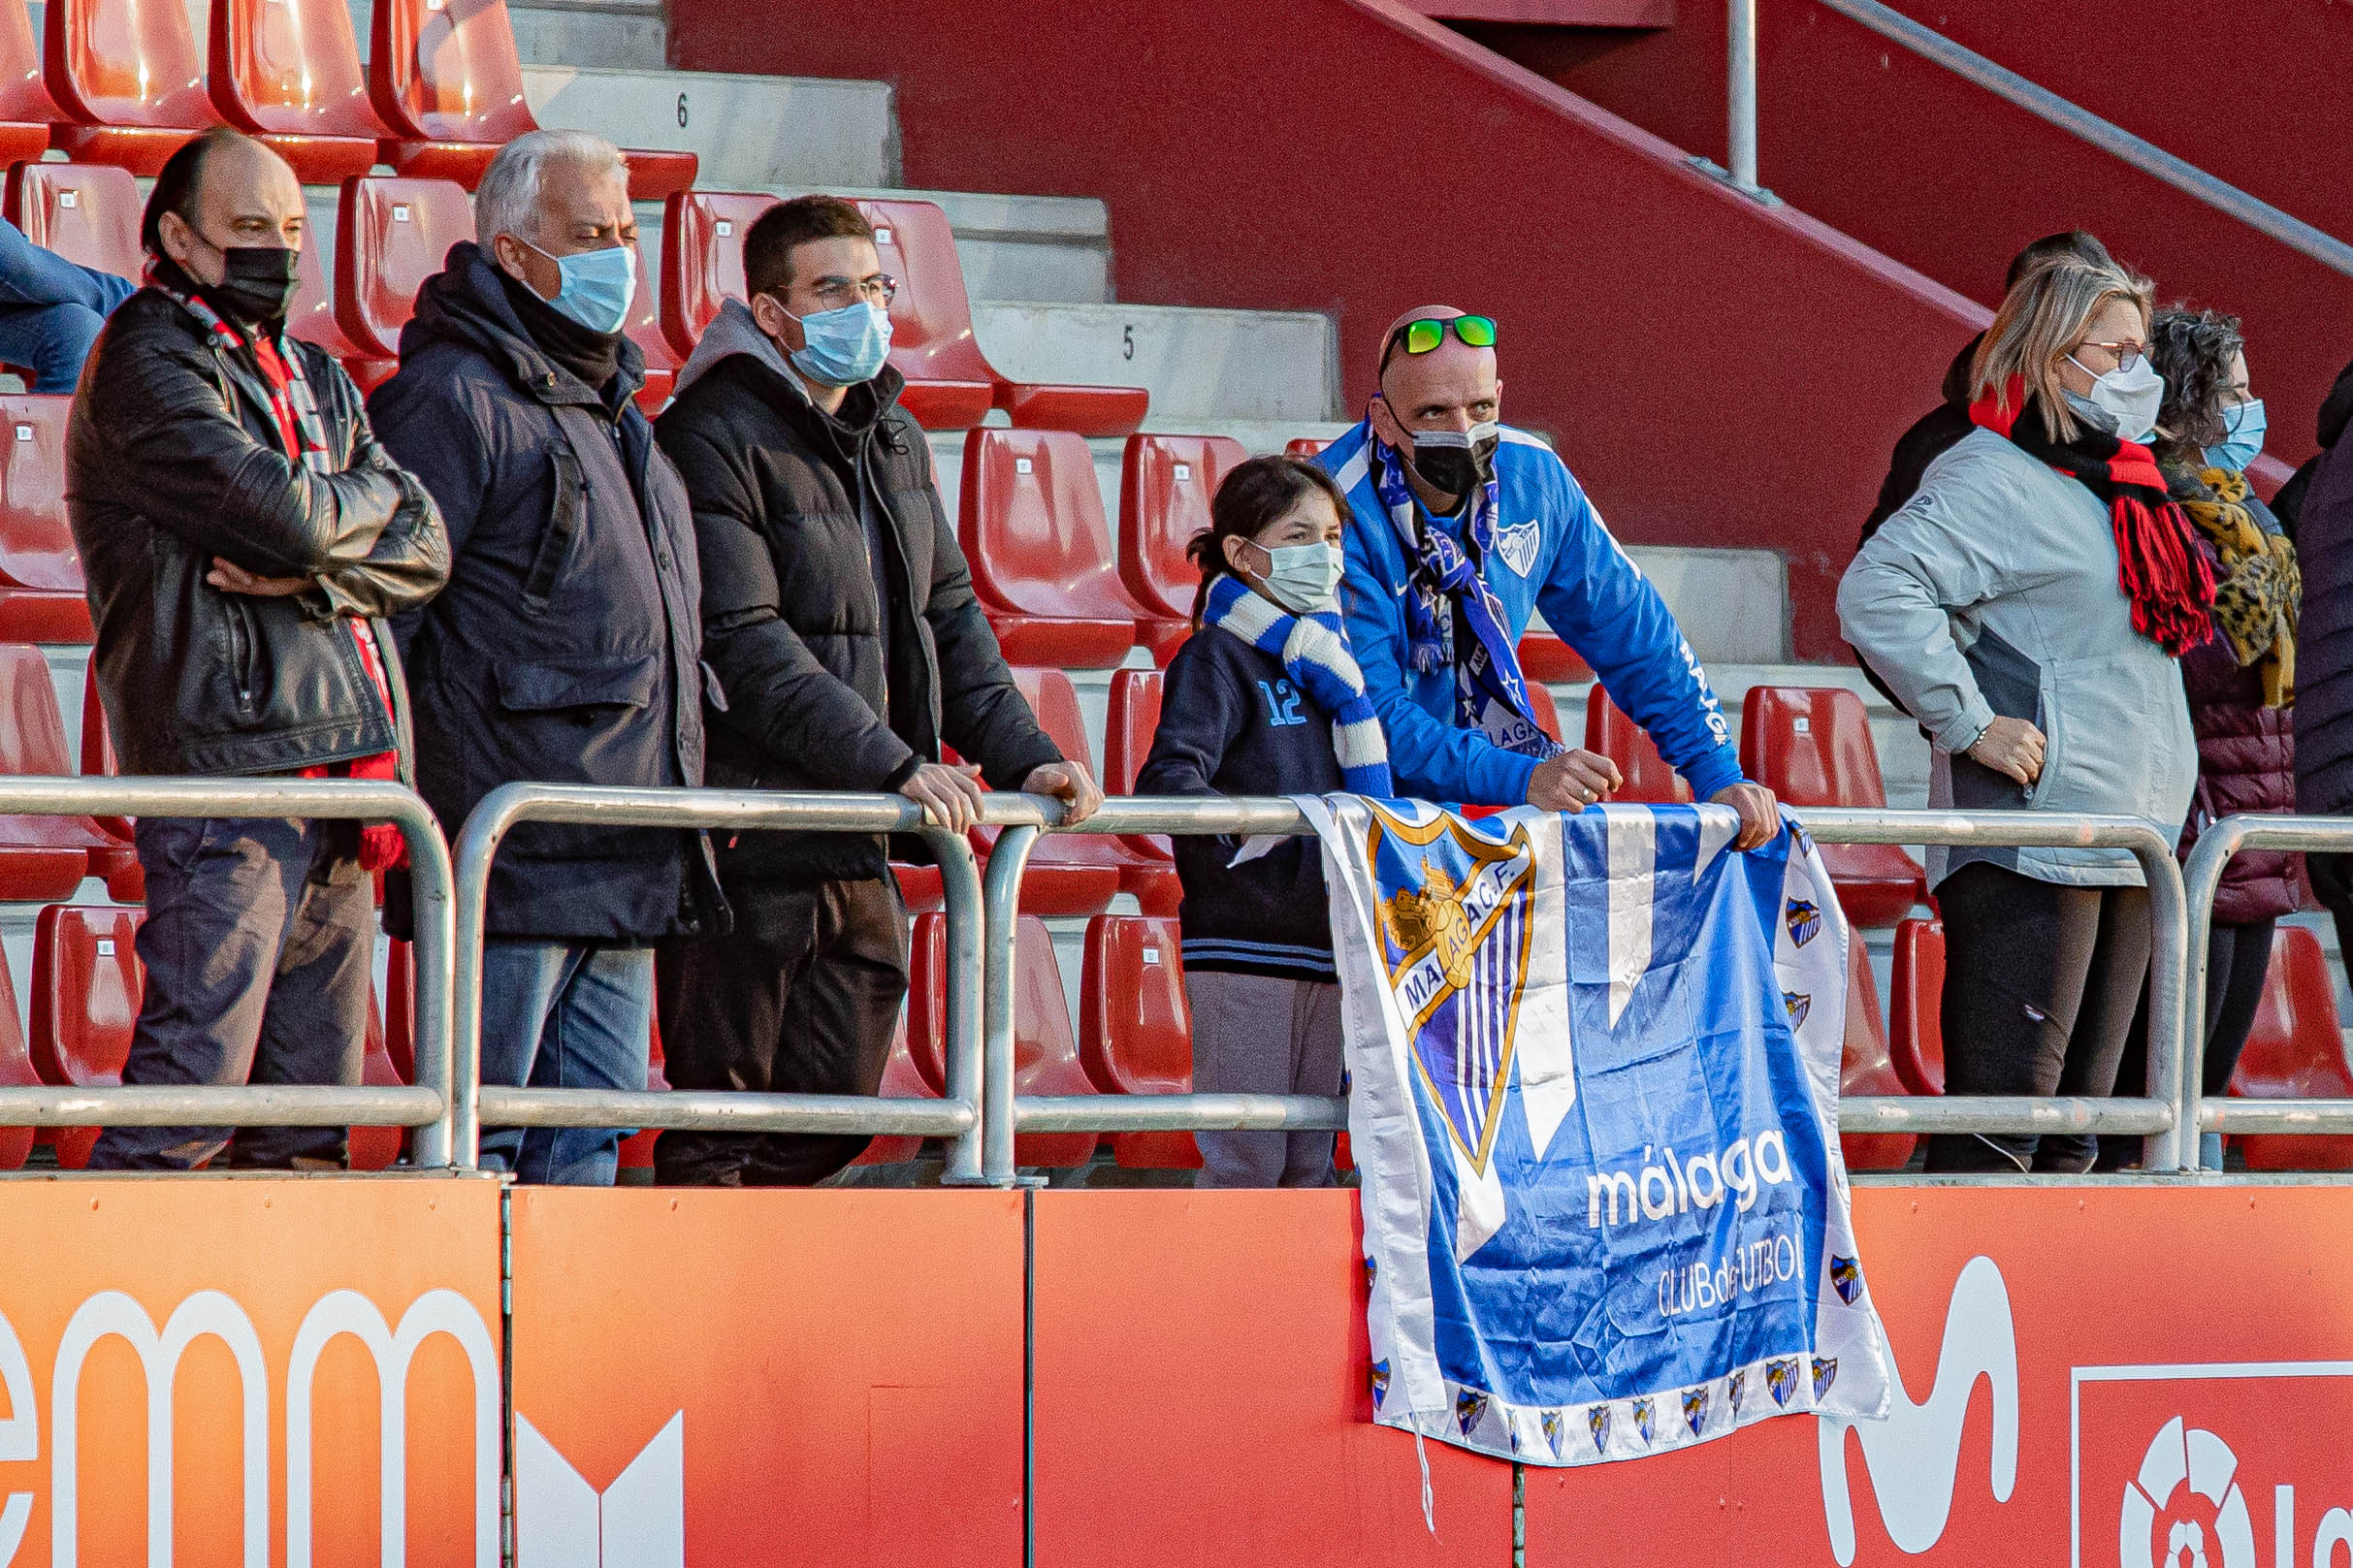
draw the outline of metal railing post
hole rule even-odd
[[[457,960],[454,870],[450,850],[430,812],[418,802],[419,825],[401,824],[408,846],[412,917],[412,1018],[414,1072],[419,1085],[435,1090],[442,1107],[435,1121],[415,1131],[411,1158],[417,1168],[468,1168],[472,1161],[460,1166],[455,1133],[458,1075],[453,1036],[453,983]]]
[[[1018,1180],[1015,1157],[1015,963],[1020,883],[1040,828],[1028,822],[1003,827],[989,856],[986,878],[983,994],[984,1025],[982,1109],[983,1170],[988,1185],[1010,1188]]]
[[[1731,183],[1743,193],[1758,193],[1757,56],[1757,0],[1728,0],[1727,90],[1727,168]]]
[[[988,944],[986,905],[980,870],[968,837],[940,828],[924,827],[921,835],[934,850],[941,871],[947,933],[946,1019],[947,1039],[945,1098],[972,1108],[974,1123],[950,1143],[943,1180],[948,1185],[979,1185],[986,1183],[983,1153],[984,954]]]

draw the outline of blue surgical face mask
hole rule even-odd
[[[633,301],[636,283],[636,247],[628,244],[555,257],[535,245],[530,246],[557,264],[562,280],[559,295],[549,303],[554,308],[593,332],[614,336],[624,329]]]
[[[2244,472],[2261,453],[2268,429],[2265,406],[2260,399],[2236,404],[2226,415],[2225,438],[2220,444],[2204,448],[2204,455],[2208,465],[2236,472]]]
[[[795,318],[803,328],[805,346],[790,353],[792,366],[810,379],[832,389],[853,386],[872,379],[886,364],[892,338],[892,329],[886,307],[861,300],[847,306]]]

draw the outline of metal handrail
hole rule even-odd
[[[475,1166],[482,1126],[698,1129],[711,1131],[919,1135],[951,1138],[945,1180],[954,1185],[982,1181],[981,1114],[982,883],[971,847],[964,835],[926,825],[916,803],[895,795],[602,787],[517,783],[495,788],[471,812],[457,841],[454,1047],[459,1070],[453,1103],[456,1162]],[[532,821],[651,827],[920,834],[939,858],[948,921],[947,1093],[943,1100],[822,1095],[532,1089],[480,1084],[481,986],[489,878],[499,847],[513,826]]]
[[[2353,246],[2253,196],[2019,75],[2001,66],[1879,0],[1820,0],[1821,4],[2046,121],[2340,273],[2353,275]],[[1727,96],[1729,177],[1746,194],[1757,195],[1756,0],[1729,0],[1728,88]]]
[[[2184,874],[2191,911],[2185,1006],[2187,1018],[2202,1022],[2190,1032],[2183,1057],[2183,1124],[2203,1132],[2237,1134],[2353,1134],[2353,1100],[2245,1100],[2228,1097],[2205,1098],[2203,1086],[2208,965],[2215,897],[2229,860],[2242,849],[2265,848],[2310,852],[2353,852],[2353,818],[2235,814],[2204,828],[2188,859]]]
[[[2152,933],[2147,1096],[2106,1099],[2005,1097],[1857,1097],[1841,1101],[1842,1132],[1913,1134],[2100,1132],[2144,1136],[2143,1168],[2172,1171],[2194,1160],[2195,1140],[2181,1136],[2182,1029],[2190,924],[2180,871],[2171,843],[2153,824],[2136,817],[2035,812],[1962,812],[1807,807],[1795,815],[1819,843],[2122,848],[2134,853],[2150,890]],[[1084,1097],[1016,1097],[1013,1092],[1013,963],[1019,882],[1039,830],[1106,834],[1301,834],[1309,830],[1303,813],[1288,799],[1262,797],[1111,797],[1083,825],[1061,828],[1061,803],[1044,797],[995,794],[983,803],[983,820],[1004,826],[987,870],[986,1026],[983,1141],[985,1174],[999,1185],[1015,1180],[1013,1152],[1015,1132],[1266,1130],[1344,1127],[1346,1101],[1326,1097],[1202,1094]]]
[[[416,984],[414,1014],[415,1086],[136,1086],[97,1088],[0,1087],[0,1126],[326,1126],[408,1127],[417,1129],[413,1158],[419,1168],[450,1165],[453,1065],[449,981],[454,933],[450,852],[435,818],[418,795],[396,783],[349,780],[17,776],[0,778],[0,814],[27,816],[128,816],[181,818],[277,817],[390,822],[400,828],[407,845],[413,902]]]

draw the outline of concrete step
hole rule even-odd
[[[1322,314],[1140,305],[985,302],[974,305],[976,334],[992,364],[1005,375],[1024,381],[1140,385],[1151,390],[1153,411],[1162,418],[1324,422],[1338,415],[1337,348],[1331,320]]]
[[[530,106],[542,126],[591,130],[626,147],[694,151],[701,161],[695,183],[706,188],[760,188],[782,184],[882,185],[892,177],[895,129],[890,88],[880,82],[653,70],[612,69],[584,62],[527,66],[524,84]]]
[[[520,57],[528,64],[621,67],[659,71],[666,64],[666,23],[661,0],[531,0],[508,8]]]

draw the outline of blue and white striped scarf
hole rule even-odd
[[[1542,760],[1565,750],[1534,722],[1513,639],[1506,628],[1504,611],[1480,575],[1478,560],[1492,549],[1495,519],[1499,509],[1499,482],[1491,477],[1473,496],[1466,534],[1477,556],[1468,553],[1440,528],[1423,525],[1396,453],[1376,438],[1370,442],[1370,466],[1379,499],[1391,517],[1410,569],[1405,595],[1409,661],[1414,671],[1425,674],[1452,665],[1456,679],[1456,724],[1479,731],[1499,748]],[[1462,648],[1456,636],[1457,611],[1472,635],[1469,648]]]
[[[1211,584],[1204,613],[1204,625],[1218,627],[1282,661],[1289,676],[1330,719],[1336,752],[1347,791],[1387,800],[1394,790],[1385,739],[1337,611],[1292,615],[1231,575],[1223,575]]]

